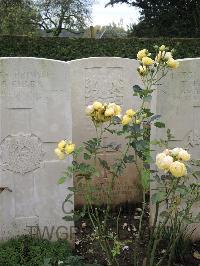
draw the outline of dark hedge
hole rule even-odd
[[[17,56],[28,57],[35,57],[56,59],[65,61],[82,58],[104,56],[112,56],[128,58],[135,58],[138,50],[144,48],[151,50],[155,44],[162,45],[160,44],[165,44],[176,49],[176,58],[196,57],[200,57],[200,39],[170,39],[166,38],[148,39],[143,38],[141,39],[137,38],[117,39],[85,39],[81,38],[79,39],[48,37],[49,38],[39,37],[11,36],[0,36],[0,56],[3,57]]]

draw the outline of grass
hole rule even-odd
[[[0,243],[0,266],[61,266],[100,266],[96,264],[90,265],[92,264],[84,264],[84,258],[78,256],[74,256],[73,251],[69,243],[65,240],[60,240],[55,242],[51,242],[47,240],[43,239],[34,238],[29,236],[19,236],[21,237],[11,239],[6,242]]]
[[[72,249],[67,241],[63,241],[51,242],[47,240],[42,239],[32,238],[28,236],[23,236],[18,238],[10,240],[6,242],[0,243],[0,266],[36,266],[45,265],[49,261],[48,265],[58,265],[58,261],[64,261],[72,257]]]

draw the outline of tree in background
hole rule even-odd
[[[50,33],[54,36],[59,36],[63,29],[72,32],[78,32],[82,31],[87,25],[90,20],[91,14],[91,8],[94,0],[0,0],[0,34],[16,35],[31,34],[38,33],[39,30],[43,30]]]
[[[91,14],[91,8],[94,0],[37,0],[35,4],[36,4],[38,11],[40,14],[40,28],[41,28],[48,32],[52,32],[54,36],[59,36],[63,29],[67,30],[71,32],[78,32],[84,29],[90,20]]]
[[[37,12],[31,1],[19,0],[0,0],[0,32],[1,34],[10,35],[31,35],[36,33],[38,28],[37,24],[38,20],[39,17]]]
[[[135,24],[130,26],[129,30],[129,34],[134,36],[141,37],[156,37],[160,36],[179,37],[200,37],[200,0],[110,0],[107,5],[113,5],[119,3],[125,3],[140,9],[140,21],[137,25]]]

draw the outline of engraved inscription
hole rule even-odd
[[[28,72],[17,72],[10,73],[2,72],[0,74],[0,96],[6,96],[10,97],[10,96],[19,98],[27,94],[27,96],[32,97],[37,97],[38,95],[39,89],[41,86],[41,81],[39,81],[43,78],[47,78],[49,73],[45,72],[40,72],[36,71]]]
[[[32,134],[21,134],[17,135],[10,135],[5,138],[1,143],[0,148],[1,166],[3,170],[8,170],[15,173],[26,174],[24,173],[30,172],[40,167],[40,164],[42,160],[44,155],[42,147],[42,143],[38,137]]]
[[[104,102],[114,102],[122,106],[123,104],[123,89],[124,85],[123,76],[123,69],[118,67],[96,67],[92,68],[86,68],[85,71],[85,104],[88,105],[90,104],[96,100]]]
[[[195,80],[194,83],[194,87],[193,102],[193,106],[200,106],[200,80]]]
[[[0,72],[0,96],[4,96],[18,98],[18,99],[22,98],[27,97],[27,99],[31,97],[37,99],[41,97],[47,93],[59,93],[63,90],[58,87],[54,87],[48,86],[49,73],[45,71],[26,71],[28,72],[20,71],[17,72],[13,72],[9,73],[4,72]],[[47,84],[47,86],[44,86],[45,81]]]

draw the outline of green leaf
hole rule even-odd
[[[86,153],[84,153],[84,159],[87,160],[91,159],[91,155],[90,155]]]
[[[99,158],[98,158],[100,163],[103,167],[104,168],[108,170],[110,170],[110,168],[107,162],[108,161],[103,160]]]
[[[61,218],[68,222],[73,221],[74,221],[73,216],[65,216]]]
[[[68,190],[73,192],[77,189],[75,187],[68,187]]]
[[[145,93],[145,91],[138,85],[134,85],[133,88],[134,94],[132,95],[137,96],[139,96],[140,98],[144,98],[143,97]]]
[[[81,218],[81,215],[77,214],[71,214],[73,215],[68,215],[61,218],[68,222],[72,221],[76,222],[77,221]]]
[[[143,189],[145,192],[149,191],[150,185],[150,171],[146,169],[144,169],[143,168],[142,173],[140,177],[141,184]]]
[[[158,192],[154,194],[153,194],[151,198],[152,203],[155,204],[164,200],[166,195],[165,192]]]
[[[144,99],[143,97],[144,101],[149,102],[152,100],[152,96],[151,95],[147,95],[149,96],[145,96]]]
[[[187,187],[184,185],[180,186],[177,186],[176,189],[177,192],[180,193],[181,196],[184,196],[186,194],[187,190],[186,191]]]
[[[161,115],[153,115],[149,120],[149,122],[152,122],[157,119],[161,117]]]
[[[138,85],[134,85],[133,87],[134,93],[139,93],[143,91],[143,89]]]
[[[134,155],[126,155],[124,158],[124,162],[127,163],[131,163],[135,161],[134,159]]]
[[[147,149],[149,145],[149,142],[145,140],[139,140],[135,143],[135,147],[137,151],[143,151]]]
[[[117,116],[115,116],[112,118],[112,122],[115,124],[120,124],[121,123],[121,119]],[[113,129],[113,131],[114,131],[114,130]]]
[[[155,122],[154,125],[155,126],[159,128],[165,128],[165,124],[162,122]]]
[[[196,171],[191,174],[197,179],[199,179],[200,177],[200,171]]]
[[[58,181],[58,184],[62,184],[66,181],[67,177],[65,176],[61,177]]]

